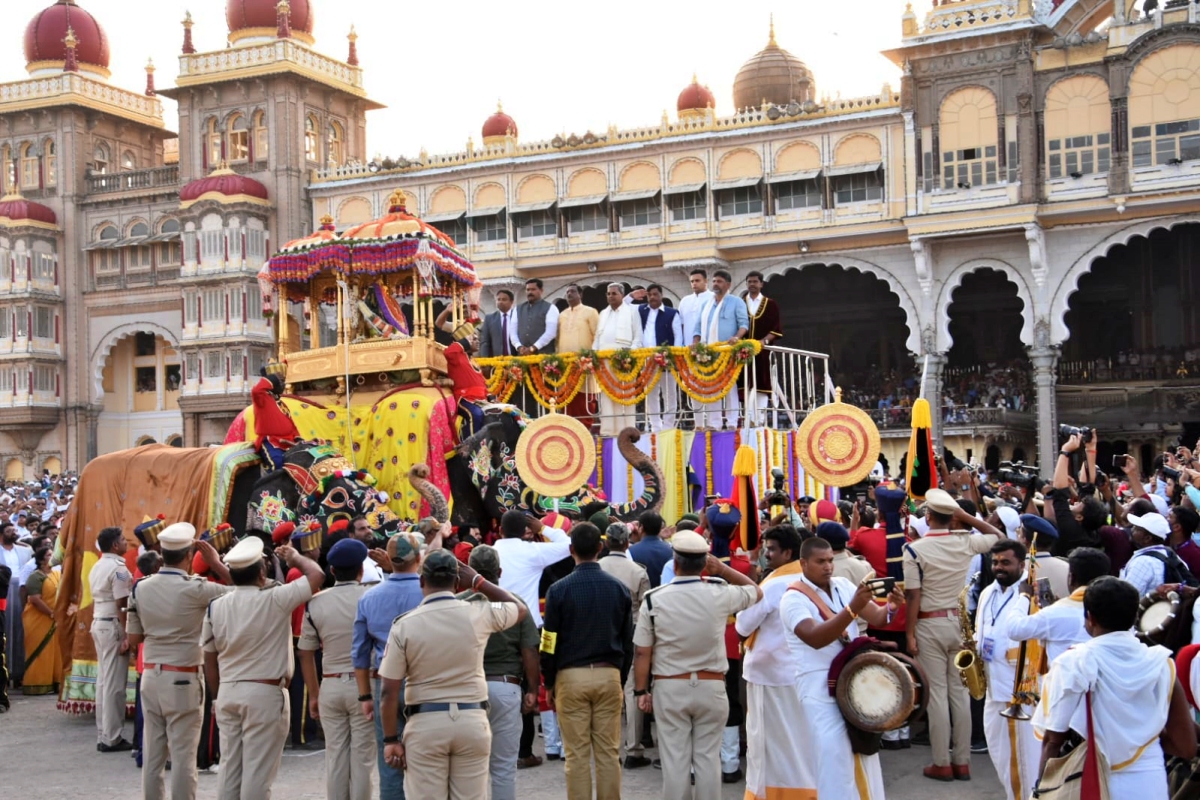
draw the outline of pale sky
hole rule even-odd
[[[819,95],[858,97],[878,94],[885,82],[899,89],[899,70],[878,53],[899,43],[905,0],[740,0],[736,3],[611,0],[601,3],[569,3],[534,0],[517,2],[401,3],[378,0],[315,0],[317,50],[344,61],[350,24],[357,26],[359,54],[369,95],[389,108],[368,114],[368,153],[415,157],[423,146],[432,154],[461,151],[470,136],[480,145],[480,127],[499,99],[518,124],[522,141],[548,140],[558,133],[604,132],[611,122],[622,128],[657,125],[665,108],[674,120],[676,96],[696,75],[715,92],[718,115],[732,114],[732,84],[739,67],[767,43],[769,15],[774,12],[778,44],[806,62],[815,75]],[[144,88],[146,58],[154,57],[158,87],[172,86],[177,73],[185,9],[193,12],[195,46],[202,52],[225,47],[224,0],[76,0],[99,20],[110,39],[112,83],[138,92]],[[53,0],[4,0],[6,20],[0,52],[0,83],[26,78],[21,36],[29,19]],[[163,97],[168,128],[176,129],[174,104]],[[916,0],[913,7],[923,16],[931,0]]]

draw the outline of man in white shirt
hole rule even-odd
[[[707,272],[702,269],[693,269],[690,274],[689,281],[692,293],[681,299],[678,309],[682,319],[684,331],[690,333],[694,331],[703,305],[713,297],[712,292],[707,289]],[[691,343],[684,339],[684,344]]]
[[[1075,549],[1067,559],[1069,593],[1050,606],[1041,609],[1035,614],[1012,619],[1009,625],[1009,637],[1015,641],[1038,640],[1045,646],[1049,665],[1053,664],[1071,646],[1087,641],[1090,637],[1086,630],[1083,606],[1083,596],[1088,585],[1095,579],[1109,574],[1110,560],[1104,552],[1098,549],[1081,547]]]
[[[801,539],[791,525],[780,525],[763,532],[763,544],[770,573],[761,584],[764,599],[737,615],[736,630],[745,641],[743,677],[746,681],[747,704],[746,723],[747,746],[746,795],[758,798],[803,789],[806,777],[800,765],[805,757],[805,733],[794,724],[800,718],[799,697],[795,690],[795,667],[787,647],[786,634],[779,613],[780,602],[788,587],[803,571],[799,560]]]
[[[501,537],[493,546],[500,556],[501,566],[501,587],[521,598],[528,608],[531,618],[538,627],[542,627],[542,618],[539,609],[539,583],[544,569],[570,555],[570,538],[564,531],[546,526],[540,520],[511,509],[501,517]]]
[[[1166,582],[1166,565],[1172,560],[1179,561],[1178,556],[1165,545],[1170,533],[1170,526],[1165,517],[1158,513],[1149,513],[1141,516],[1130,514],[1126,518],[1132,527],[1131,539],[1136,551],[1133,556],[1122,570],[1120,577],[1135,586],[1141,596],[1152,593],[1159,586]]]
[[[351,537],[361,542],[370,548],[374,539],[374,534],[368,521],[362,516],[356,516],[351,522]],[[362,564],[363,573],[359,582],[364,586],[380,583],[386,577],[375,561],[369,554]]]
[[[645,290],[647,303],[637,308],[642,331],[641,347],[654,349],[661,346],[676,347],[685,346],[682,316],[678,311],[663,304],[663,288],[657,284],[653,284]],[[646,398],[646,416],[648,428],[654,432],[674,428],[678,403],[678,391],[676,381],[672,373],[664,367],[658,381]]]
[[[624,303],[624,286],[614,283],[608,286],[606,295],[609,306],[600,313],[593,348],[597,352],[639,347],[642,335],[638,314],[631,305]],[[601,417],[600,432],[601,436],[617,436],[624,428],[636,426],[636,406],[619,404],[606,394],[601,392],[599,400]]]

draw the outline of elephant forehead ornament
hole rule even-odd
[[[587,428],[576,419],[562,414],[552,413],[530,422],[526,425],[517,442],[515,455],[518,473],[527,486],[547,498],[564,497],[578,491],[580,486],[585,485],[595,466],[596,456],[595,443]]]

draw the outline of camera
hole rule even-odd
[[[771,472],[773,483],[772,491],[766,497],[767,501],[772,505],[787,505],[789,501],[788,495],[784,492],[786,478],[781,467],[772,467]]]
[[[1179,483],[1181,479],[1181,471],[1168,467],[1164,465],[1160,469],[1161,474],[1166,478],[1173,480],[1177,483]]]
[[[1091,442],[1093,437],[1093,429],[1086,427],[1077,427],[1063,424],[1059,426],[1059,433],[1060,437],[1067,438],[1076,435],[1080,436],[1081,444],[1087,444]]]
[[[1003,461],[998,465],[997,478],[1002,482],[1023,488],[1036,487],[1041,481],[1037,468],[1026,464],[1022,461]]]

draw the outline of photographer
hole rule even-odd
[[[1076,510],[1081,516],[1084,509],[1081,502],[1076,509],[1072,507],[1070,488],[1070,469],[1072,454],[1079,450],[1083,443],[1080,433],[1073,433],[1062,446],[1057,460],[1053,480],[1053,488],[1048,497],[1053,510],[1053,521],[1060,535],[1051,548],[1051,555],[1065,557],[1077,547],[1101,547],[1100,539],[1095,530],[1086,529],[1076,515]],[[1087,454],[1087,463],[1092,483],[1095,473],[1095,433],[1092,432]]]

